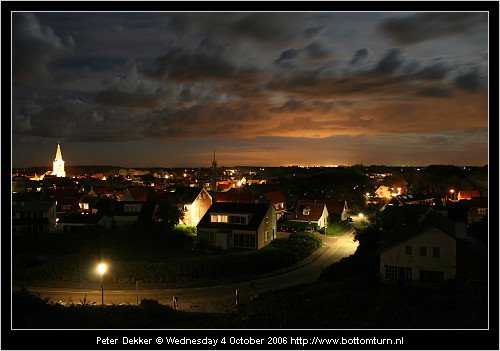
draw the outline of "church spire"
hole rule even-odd
[[[60,143],[58,142],[56,154],[55,161],[62,160],[62,153],[60,147]]]
[[[55,160],[54,160],[53,164],[53,168],[52,175],[56,175],[58,177],[66,177],[66,173],[64,167],[64,163],[65,163],[62,157],[62,151],[61,153],[60,143],[58,142]]]

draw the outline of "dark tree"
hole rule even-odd
[[[178,204],[177,204],[171,199],[162,199],[158,201],[158,208],[157,217],[160,223],[165,226],[169,229],[172,229],[175,225],[179,223],[179,218],[183,217],[183,213]]]

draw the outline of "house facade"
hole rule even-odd
[[[201,220],[197,227],[197,240],[199,245],[207,245],[224,249],[235,248],[256,249],[260,249],[268,245],[276,236],[276,212],[270,204],[225,203],[213,203]]]
[[[446,280],[455,278],[456,272],[456,241],[455,236],[465,236],[465,227],[463,223],[455,224],[456,228],[451,225],[439,225],[428,221],[423,223],[418,223],[402,229],[397,233],[393,233],[393,237],[382,241],[382,247],[379,251],[380,257],[380,277],[383,282],[401,285],[417,285],[438,284]]]

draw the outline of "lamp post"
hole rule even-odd
[[[105,273],[107,269],[107,265],[104,263],[99,263],[97,267],[97,270],[100,276],[101,292],[102,301],[102,305],[104,305],[104,299],[103,280],[103,276]]]

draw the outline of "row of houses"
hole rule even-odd
[[[35,234],[57,230],[64,231],[77,231],[83,227],[99,225],[107,230],[117,227],[124,227],[134,223],[155,221],[158,210],[158,201],[164,198],[168,198],[178,205],[183,214],[178,223],[198,227],[200,242],[224,248],[235,247],[260,248],[266,245],[276,237],[277,221],[287,220],[309,226],[320,228],[327,226],[329,213],[340,212],[339,217],[345,218],[347,214],[347,206],[345,202],[310,200],[300,200],[290,210],[287,204],[287,199],[281,191],[264,193],[261,197],[255,198],[252,192],[239,188],[232,189],[226,192],[210,192],[200,187],[178,187],[172,192],[157,192],[150,188],[134,186],[124,189],[109,187],[92,187],[88,193],[82,194],[75,189],[62,187],[42,192],[41,201],[24,201],[20,207],[14,201],[13,212],[13,232]],[[41,203],[45,209],[42,215],[31,214]],[[36,225],[28,221],[33,216],[37,217]],[[262,213],[266,214],[266,224],[262,224]],[[254,232],[255,239],[250,239],[249,230]],[[212,218],[219,218],[220,222],[212,222]]]

